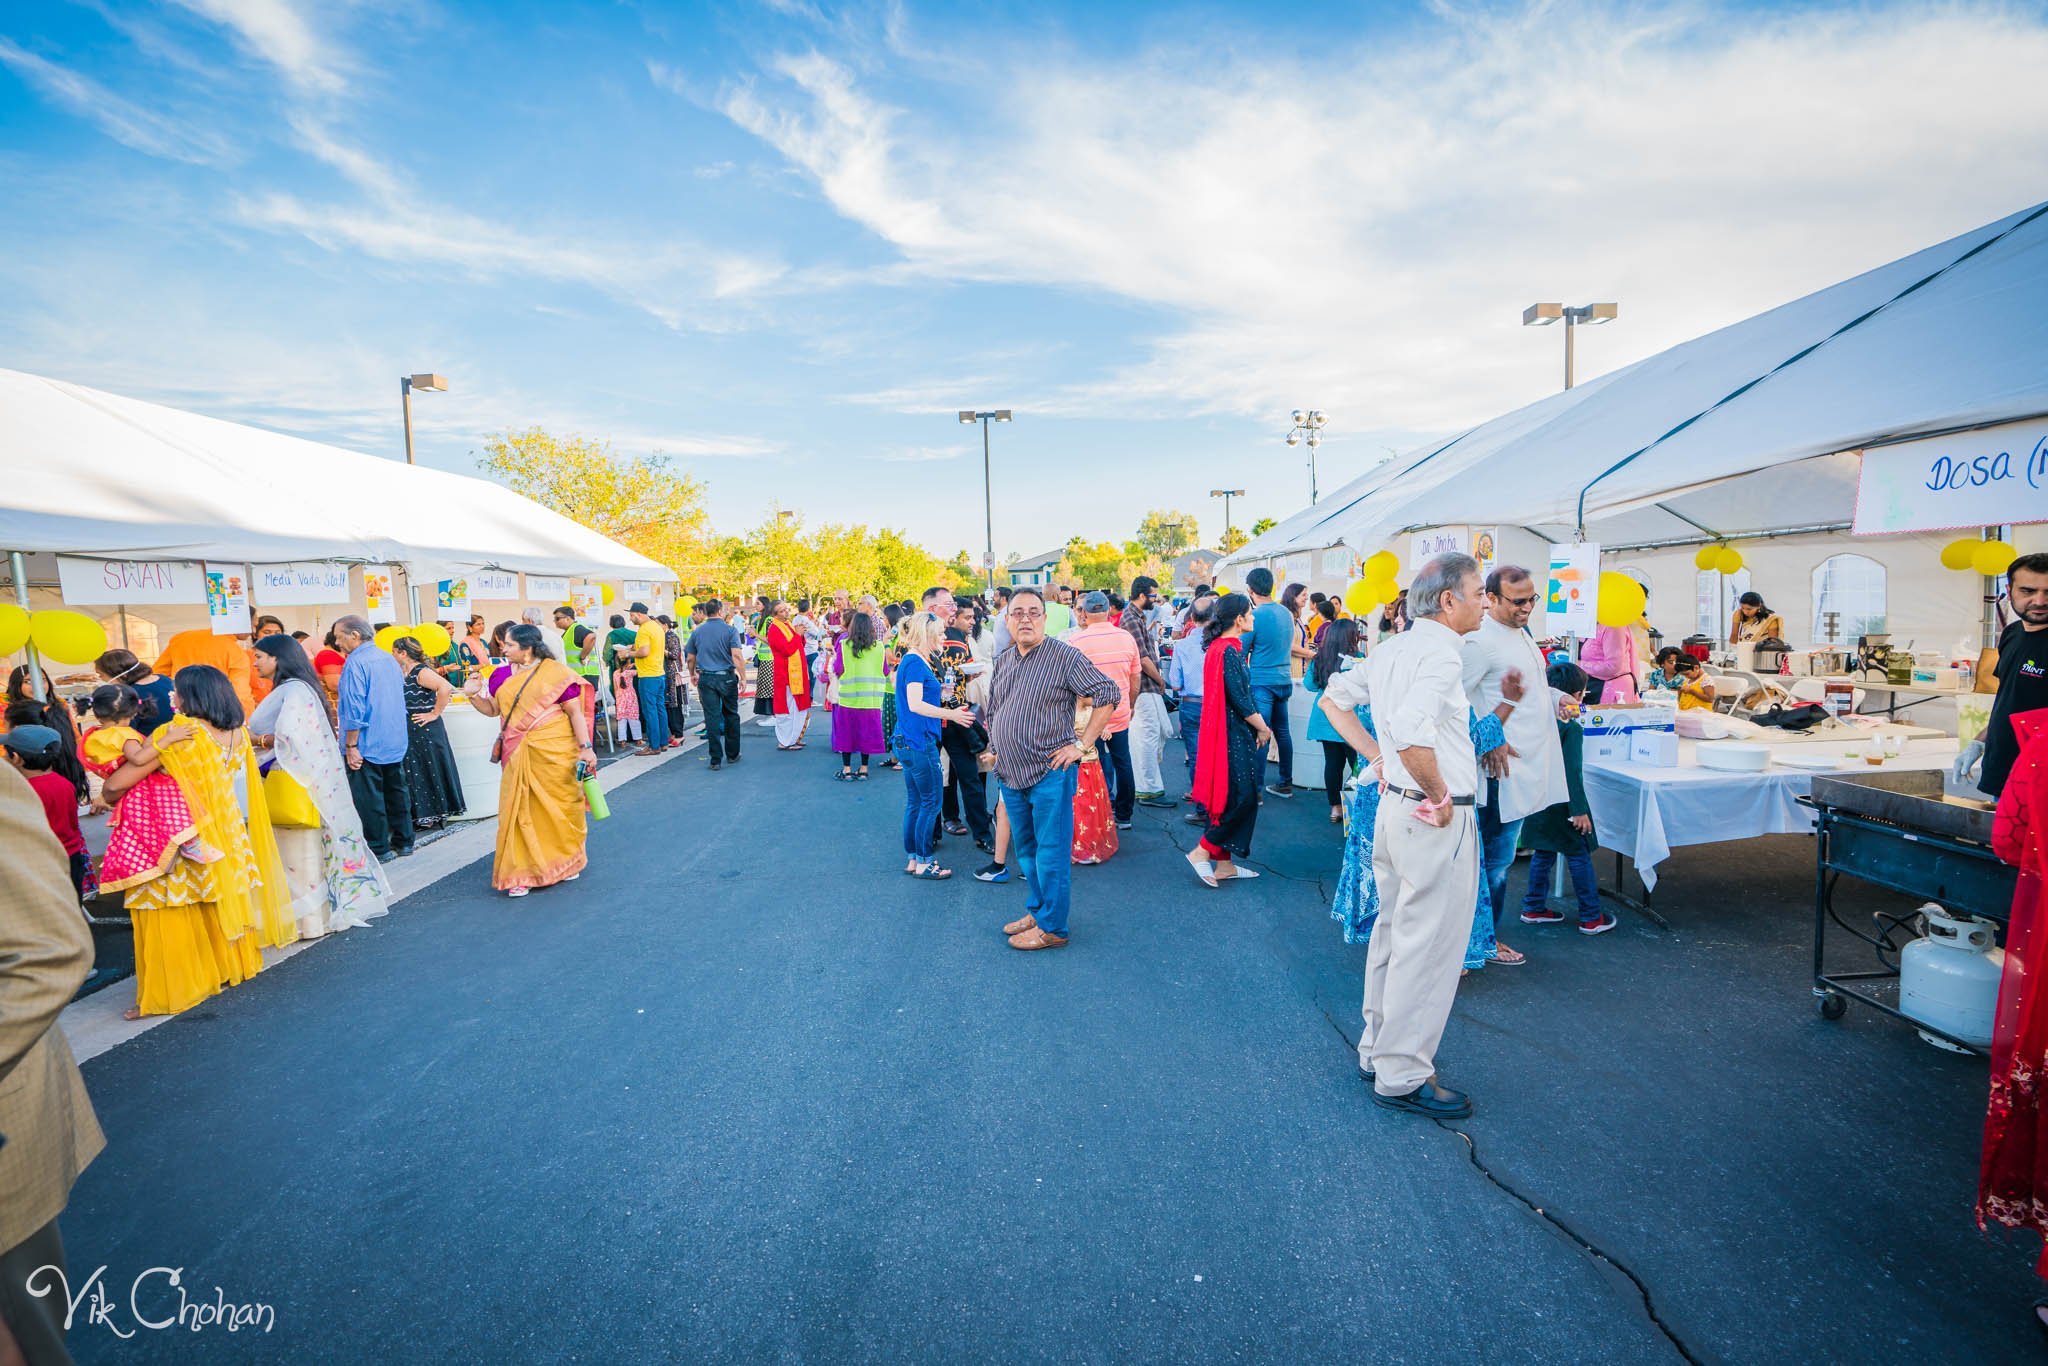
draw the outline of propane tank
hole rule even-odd
[[[1940,1029],[1979,1048],[1989,1046],[2004,958],[2003,950],[1996,947],[1996,923],[1978,916],[1954,917],[1932,902],[1919,908],[1924,932],[1900,953],[1900,1011],[1909,1018]],[[1921,1038],[1948,1051],[1964,1052],[1948,1041],[1922,1031]]]

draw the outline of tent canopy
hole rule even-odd
[[[0,370],[0,550],[49,551],[106,558],[201,559],[234,562],[321,560],[404,564],[415,579],[438,579],[489,567],[548,575],[670,580],[669,569],[494,482],[406,464],[13,371]]]
[[[2042,204],[1681,345],[1378,467],[1238,551],[1231,564],[1341,543],[1365,554],[1403,530],[1458,524],[1516,524],[1552,540],[1568,540],[1582,518],[1589,538],[1608,543],[1771,532],[1851,522],[1861,447],[2048,414],[2048,204]]]

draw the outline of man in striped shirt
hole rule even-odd
[[[1074,800],[1082,746],[1094,743],[1111,720],[1123,694],[1121,686],[1097,669],[1079,649],[1046,637],[1046,603],[1036,588],[1020,587],[1013,591],[1008,612],[1010,646],[997,659],[984,712],[1001,798],[1008,817],[1018,865],[1028,888],[1025,916],[1004,926],[1011,948],[1028,951],[1066,946],[1068,940]],[[1077,706],[1085,699],[1094,705],[1078,742],[1074,726]]]

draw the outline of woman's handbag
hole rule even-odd
[[[262,786],[270,821],[274,827],[297,828],[318,828],[321,823],[320,816],[305,788],[280,766],[273,766],[264,776]]]

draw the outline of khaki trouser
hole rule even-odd
[[[1450,824],[1439,829],[1414,819],[1415,801],[1389,792],[1380,803],[1374,831],[1373,871],[1381,903],[1365,967],[1360,1064],[1375,1070],[1375,1091],[1384,1096],[1407,1095],[1435,1073],[1434,1056],[1451,1011],[1475,912],[1481,859],[1473,808],[1455,806]]]

